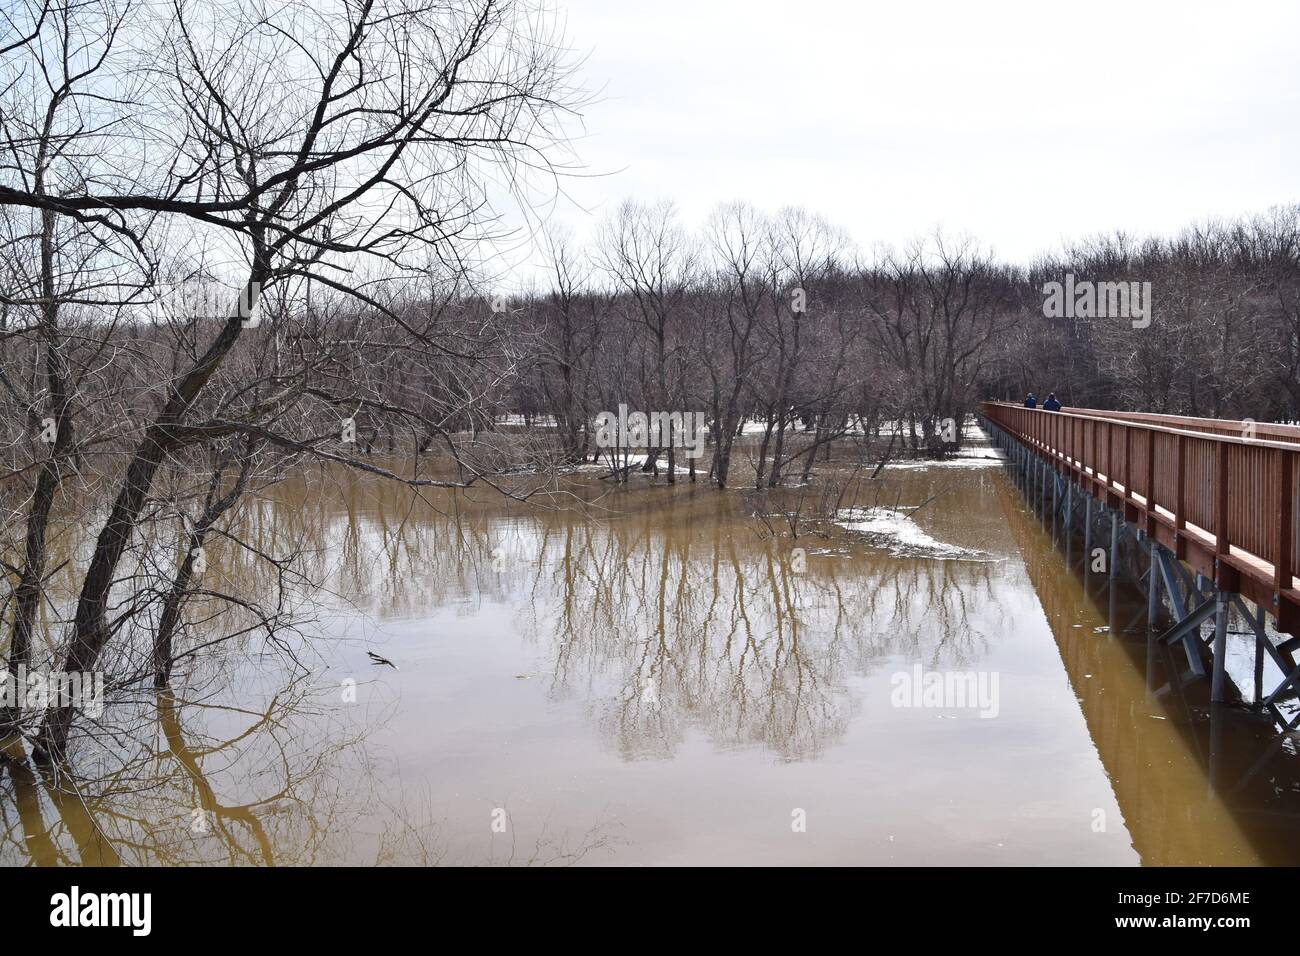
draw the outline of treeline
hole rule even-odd
[[[1300,206],[1292,204],[1250,218],[1191,226],[1175,237],[1135,240],[1119,234],[1080,244],[1066,255],[1042,261],[1028,271],[1023,308],[1024,318],[1006,343],[1000,375],[990,383],[996,394],[1022,394],[1027,388],[1054,389],[1067,404],[1207,417],[1295,420],[1300,412]],[[1089,280],[1140,280],[1152,283],[1153,305],[1150,325],[1140,329],[1124,319],[1041,319],[1042,285],[1067,273]]]
[[[596,249],[580,252],[558,238],[547,245],[553,287],[542,295],[508,298],[483,293],[464,273],[366,288],[374,307],[310,280],[286,280],[262,292],[254,324],[245,329],[187,415],[193,423],[176,445],[203,455],[238,438],[279,454],[390,455],[450,450],[459,467],[477,473],[582,460],[596,453],[592,425],[597,414],[624,406],[643,411],[702,412],[709,423],[708,477],[722,487],[733,483],[733,451],[744,424],[758,424],[753,482],[774,488],[792,473],[804,479],[838,439],[896,428],[898,446],[937,453],[960,442],[955,424],[983,396],[998,344],[1012,329],[1017,276],[967,242],[949,243],[938,237],[886,255],[869,270],[857,265],[848,239],[820,218],[792,208],[770,218],[740,203],[721,207],[699,237],[684,231],[670,206],[627,203],[603,226]],[[19,472],[45,421],[60,420],[44,395],[43,372],[52,362],[78,383],[77,449],[111,459],[141,440],[138,424],[153,418],[178,364],[193,360],[221,327],[221,320],[183,312],[190,301],[220,301],[220,290],[195,295],[171,295],[165,282],[139,296],[146,303],[95,311],[62,303],[59,355],[50,355],[37,307],[11,310],[0,333],[10,344],[0,362],[0,380],[10,412],[0,428]],[[555,427],[507,440],[497,425],[506,414]],[[648,468],[663,460],[672,481],[679,451],[670,445],[652,451]],[[30,259],[11,262],[14,276],[30,275]],[[345,421],[357,440],[339,444]]]
[[[844,436],[875,432],[888,423],[912,449],[938,451],[960,442],[954,424],[979,400],[997,342],[1010,331],[1015,274],[968,242],[950,243],[938,237],[886,255],[869,270],[858,266],[849,239],[818,216],[793,208],[769,217],[742,203],[721,206],[698,236],[683,230],[670,204],[644,205],[627,202],[602,226],[594,249],[580,253],[564,241],[549,242],[550,291],[508,303],[509,320],[537,350],[513,383],[505,411],[554,418],[563,454],[572,461],[594,452],[590,424],[597,412],[618,409],[702,411],[710,423],[710,476],[720,487],[731,483],[735,442],[745,422],[757,423],[755,483],[774,487],[790,474],[806,479],[816,458]],[[675,449],[664,448],[671,480]]]
[[[510,320],[536,349],[499,410],[555,418],[565,453],[572,459],[592,452],[587,422],[622,402],[644,409],[704,410],[711,420],[712,478],[726,485],[737,428],[744,421],[763,423],[757,454],[758,484],[775,485],[793,469],[805,478],[816,455],[844,435],[891,426],[911,449],[943,452],[961,440],[953,426],[984,397],[1012,398],[1055,391],[1067,405],[1267,420],[1300,418],[1300,206],[1281,207],[1254,218],[1190,227],[1176,237],[1135,241],[1120,234],[1089,241],[1023,268],[998,262],[971,242],[932,237],[863,261],[843,234],[801,209],[767,217],[740,203],[720,207],[697,236],[682,230],[670,206],[627,203],[602,226],[593,249],[581,254],[564,242],[550,242],[551,290],[510,303]],[[1068,276],[1079,284],[1150,283],[1149,313],[1141,322],[1127,315],[1047,317],[1045,287]]]
[[[804,480],[841,439],[881,434],[903,452],[941,454],[961,443],[959,423],[982,399],[1055,391],[1066,405],[1266,420],[1300,418],[1300,206],[1283,207],[1250,219],[1192,227],[1173,238],[1136,242],[1119,235],[1088,242],[1026,268],[998,262],[971,241],[933,236],[865,260],[847,237],[818,216],[793,208],[769,216],[741,203],[721,205],[697,234],[683,228],[671,205],[626,203],[604,222],[588,250],[556,235],[546,240],[547,289],[526,296],[498,297],[461,272],[371,289],[377,308],[307,281],[281,283],[262,296],[257,322],[231,351],[216,388],[208,389],[191,410],[208,440],[254,436],[283,454],[400,455],[451,451],[462,475],[587,460],[597,453],[592,426],[599,411],[702,411],[709,423],[707,477],[720,486],[736,485],[733,464],[738,438],[747,425],[745,482],[773,488],[785,480]],[[82,384],[78,425],[96,440],[78,447],[107,452],[140,439],[130,423],[149,420],[171,366],[199,351],[218,325],[200,316],[176,314],[176,299],[159,290],[148,309],[120,307],[112,317],[64,305],[61,359]],[[42,368],[48,359],[36,310],[8,309],[1,318],[5,447],[19,450],[41,431]],[[1121,317],[1046,317],[1044,287],[1069,275],[1078,283],[1150,282],[1154,302],[1147,322]],[[647,468],[663,463],[672,481],[680,451],[654,448]],[[356,443],[339,444],[344,421],[352,423]],[[501,429],[508,417],[541,428]]]

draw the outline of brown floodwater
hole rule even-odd
[[[963,462],[891,469],[857,491],[856,505],[924,506],[909,519],[853,512],[842,527],[782,517],[798,492],[768,498],[688,484],[583,485],[587,503],[519,503],[479,490],[470,496],[411,492],[367,477],[289,479],[248,503],[242,531],[268,553],[296,555],[297,577],[284,589],[284,628],[271,643],[254,631],[212,653],[199,650],[178,673],[175,702],[143,694],[113,704],[114,721],[134,734],[96,737],[81,750],[79,792],[72,795],[25,762],[0,773],[0,863],[55,863],[838,864],[1250,864],[1298,862],[1296,752],[1247,715],[1212,715],[1202,692],[1164,687],[1173,659],[1148,655],[1142,594],[1067,566],[1062,548],[997,463]],[[214,550],[210,571],[234,592],[268,594],[275,578],[254,555]],[[239,623],[215,609],[188,640]]]

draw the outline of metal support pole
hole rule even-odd
[[[1093,518],[1092,514],[1093,502],[1092,496],[1088,495],[1085,499],[1085,532],[1084,555],[1084,573],[1086,582],[1091,570]]]
[[[1052,532],[1054,541],[1057,534],[1057,528],[1059,505],[1059,485],[1056,474],[1053,472],[1051,476],[1052,480],[1052,513],[1053,517],[1052,524]]]
[[[1255,633],[1254,690],[1254,702],[1257,707],[1263,700],[1262,686],[1263,682],[1264,643],[1267,639],[1265,609],[1257,605],[1253,628]]]
[[[1223,702],[1226,698],[1226,647],[1229,612],[1228,595],[1220,590],[1216,596],[1214,650],[1211,698],[1212,702]]]
[[[1169,597],[1175,621],[1184,622],[1189,616],[1189,611],[1185,604],[1177,581],[1175,568],[1180,565],[1169,551],[1162,550],[1157,553],[1165,592]],[[1206,673],[1201,658],[1201,645],[1199,639],[1200,622],[1198,621],[1192,630],[1183,637],[1182,641],[1190,668],[1197,677],[1205,677]]]
[[[1050,469],[1047,463],[1040,459],[1040,494],[1038,503],[1044,526],[1046,526],[1048,514],[1048,499],[1050,491],[1049,487],[1050,477]]]
[[[1153,537],[1150,541],[1150,561],[1148,575],[1148,626],[1154,628],[1158,622],[1159,602],[1159,583],[1160,575],[1158,565],[1158,544]]]
[[[1072,536],[1073,514],[1073,483],[1067,479],[1066,486],[1065,544],[1067,564],[1067,568],[1072,568]]]
[[[1109,578],[1113,581],[1118,577],[1119,552],[1119,512],[1112,509],[1111,516],[1111,534]]]

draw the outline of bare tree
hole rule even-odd
[[[598,244],[598,262],[630,300],[629,316],[650,338],[653,381],[647,391],[657,410],[667,411],[673,408],[674,391],[669,382],[671,351],[680,347],[681,306],[695,261],[693,244],[677,222],[675,208],[668,202],[647,206],[628,201],[621,206],[611,220],[603,223]],[[675,451],[672,441],[667,440],[668,482],[675,482]],[[661,447],[650,448],[645,470],[654,470]]]
[[[111,129],[93,163],[74,156],[45,157],[32,145],[4,165],[0,201],[67,219],[98,235],[123,237],[137,248],[151,251],[164,241],[171,255],[202,245],[220,249],[233,291],[220,317],[186,325],[197,348],[153,389],[155,405],[138,430],[80,588],[63,666],[69,672],[91,671],[121,624],[107,618],[121,560],[148,508],[159,469],[181,465],[195,447],[236,437],[389,475],[394,473],[334,449],[345,408],[422,424],[436,433],[442,425],[420,408],[377,401],[347,378],[345,354],[372,349],[421,352],[466,364],[478,361],[490,347],[482,335],[447,341],[437,315],[419,315],[405,305],[400,285],[436,268],[460,272],[463,244],[483,235],[488,169],[504,166],[515,176],[546,168],[570,90],[563,46],[528,3],[494,0],[427,6],[388,0],[288,3],[256,10],[176,0],[169,7],[110,5],[120,31],[90,77],[78,121],[91,130]],[[303,305],[309,290],[330,290],[383,326],[364,344],[330,335],[312,354],[278,315],[267,323],[287,364],[249,383],[233,379],[230,364],[250,335],[263,335],[259,309],[278,286]],[[59,29],[49,18],[10,54],[17,75],[36,74],[46,37]],[[58,758],[64,751],[74,711],[52,709],[40,734],[42,749]],[[334,371],[336,387],[319,387],[306,373],[324,368]],[[462,485],[479,475],[466,476],[412,479],[412,483]],[[29,143],[25,130],[14,128],[5,109],[5,138]],[[335,420],[329,431],[315,430],[326,408]],[[22,97],[21,84],[9,83],[8,95]]]

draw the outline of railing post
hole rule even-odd
[[[1186,555],[1186,546],[1184,538],[1184,529],[1186,524],[1187,494],[1185,478],[1186,455],[1185,438],[1184,434],[1178,434],[1176,438],[1176,483],[1174,553],[1176,558],[1183,559]]]
[[[1132,438],[1132,429],[1125,424],[1123,432],[1124,436],[1124,462],[1122,475],[1124,488],[1124,499],[1126,503],[1132,497],[1131,466]]]
[[[1229,519],[1229,456],[1231,447],[1227,441],[1217,441],[1214,509],[1215,533],[1215,583],[1221,589],[1236,590],[1236,583],[1232,581],[1231,569],[1226,560],[1230,552]]]
[[[1080,424],[1080,420],[1076,418],[1071,421],[1070,450],[1070,456],[1073,460],[1075,468],[1079,461],[1079,443],[1078,436]]]
[[[1108,422],[1106,426],[1106,442],[1107,488],[1109,492],[1118,484],[1115,464],[1115,426]]]
[[[1229,553],[1228,516],[1228,504],[1229,444],[1221,441],[1217,443],[1214,512],[1216,544],[1216,554],[1225,555]]]
[[[1149,536],[1154,536],[1156,524],[1156,502],[1155,489],[1156,485],[1155,456],[1156,432],[1149,430],[1145,432],[1147,439],[1147,481],[1146,490],[1147,510],[1146,531]]]
[[[1081,469],[1083,478],[1087,483],[1086,487],[1091,495],[1095,490],[1095,486],[1087,473],[1087,464],[1095,458],[1090,450],[1091,446],[1095,446],[1095,441],[1090,441],[1094,436],[1095,420],[1089,420],[1084,423],[1084,428]]]
[[[1274,566],[1274,613],[1280,609],[1281,591],[1291,589],[1293,575],[1292,558],[1294,526],[1294,504],[1291,492],[1293,480],[1294,457],[1291,451],[1279,449],[1278,453],[1279,500],[1276,504],[1279,517],[1279,547]]]

